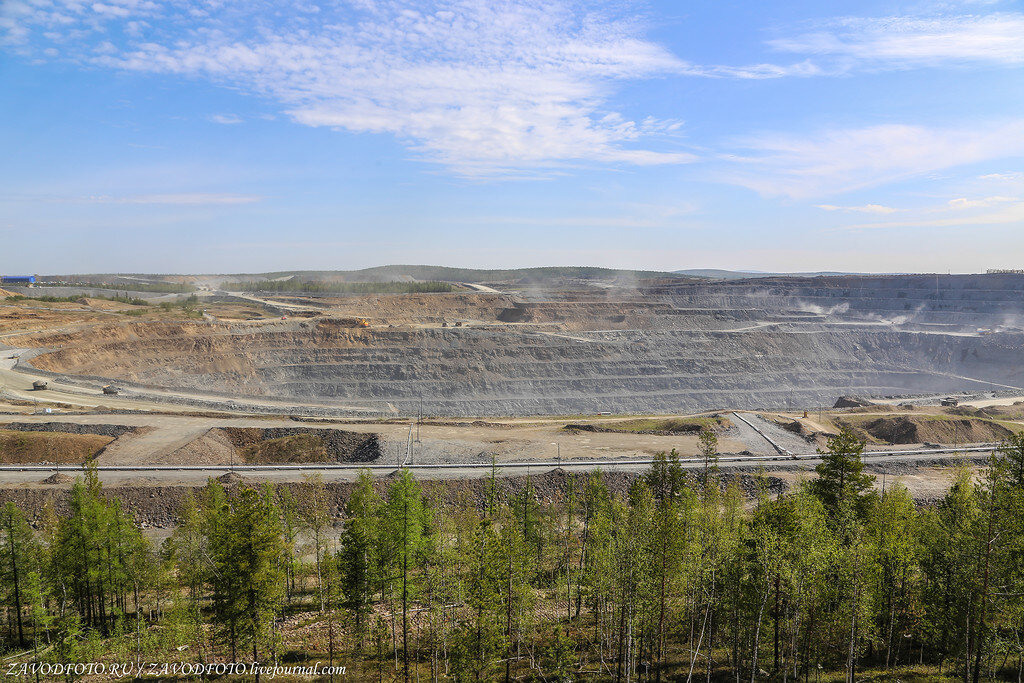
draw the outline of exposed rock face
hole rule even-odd
[[[1024,388],[1024,275],[795,278],[661,285],[644,290],[548,294],[544,301],[516,301],[487,294],[484,305],[469,306],[470,295],[433,299],[417,297],[403,313],[401,296],[375,303],[384,321],[395,320],[398,326],[358,329],[312,320],[261,324],[147,323],[112,325],[100,334],[40,336],[34,343],[60,349],[31,360],[42,370],[112,379],[129,392],[153,385],[252,398],[269,397],[403,413],[459,416],[693,411],[718,408],[805,407],[831,404],[837,395],[869,396]],[[442,327],[437,323],[466,317],[467,325]],[[359,314],[357,301],[348,303],[346,313]]]

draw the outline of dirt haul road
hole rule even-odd
[[[326,406],[322,403],[251,397],[238,400],[232,395],[193,392],[158,388],[128,389],[117,395],[103,394],[103,386],[109,382],[101,379],[93,381],[70,377],[64,381],[26,367],[19,360],[23,354],[30,354],[34,349],[0,348],[0,397],[33,402],[44,408],[49,404],[64,404],[81,408],[103,407],[122,410],[165,412],[194,412],[197,408],[218,412],[232,413],[309,414],[325,415],[334,414],[378,414],[382,411],[353,405]],[[31,385],[37,380],[45,381],[49,387],[45,390],[34,390]]]

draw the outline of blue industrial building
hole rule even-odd
[[[33,276],[0,276],[0,285],[26,286],[31,287],[36,283],[36,276],[32,275]]]

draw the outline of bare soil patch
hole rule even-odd
[[[314,462],[369,462],[377,460],[381,455],[379,435],[334,429],[225,427],[220,430],[234,446],[241,459],[249,463],[260,464],[307,463]]]
[[[113,437],[94,434],[78,434],[0,430],[0,460],[8,464],[25,464],[51,462],[57,462],[71,464],[80,464],[94,457],[108,444],[113,441]]]
[[[221,429],[212,428],[203,435],[173,452],[165,458],[165,462],[184,465],[215,464],[228,464],[234,462],[242,462],[233,442]]]

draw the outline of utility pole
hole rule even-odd
[[[403,468],[406,463],[413,464],[413,451],[414,447],[413,436],[413,424],[410,422],[409,432],[407,437],[406,450],[406,457],[405,462],[401,465]]]

